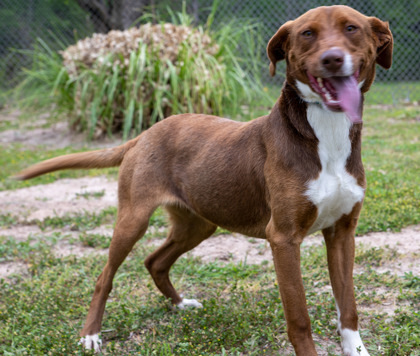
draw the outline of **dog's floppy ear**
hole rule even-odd
[[[370,17],[369,20],[375,39],[377,49],[377,53],[376,62],[381,66],[386,69],[390,68],[392,63],[393,43],[393,37],[391,31],[390,31],[388,22],[384,22],[375,17]]]
[[[292,21],[289,21],[282,25],[273,37],[269,40],[267,47],[267,54],[270,61],[270,68],[269,66],[271,76],[274,76],[276,71],[276,63],[281,60],[285,59],[285,57],[288,45],[289,36],[291,28]]]

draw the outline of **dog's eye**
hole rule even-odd
[[[311,30],[307,30],[303,32],[302,31],[302,35],[305,37],[309,38],[313,36],[313,32]]]
[[[350,25],[346,27],[346,32],[351,33],[355,32],[357,29],[357,27],[353,25]]]

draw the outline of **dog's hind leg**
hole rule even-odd
[[[109,257],[106,265],[97,280],[92,300],[84,327],[80,335],[82,336],[81,343],[87,349],[93,349],[99,353],[101,343],[98,334],[100,332],[104,310],[108,296],[112,288],[112,282],[117,270],[132,249],[134,245],[144,234],[147,230],[149,219],[155,208],[142,207],[138,208],[125,207],[120,209],[118,213],[117,221],[109,251]]]
[[[163,245],[145,259],[145,264],[159,290],[176,305],[180,308],[187,306],[201,307],[200,303],[194,300],[184,299],[179,295],[173,286],[169,278],[169,271],[171,267],[182,254],[192,249],[213,234],[217,226],[203,219],[185,208],[171,206],[166,208],[170,215],[172,226],[168,236]]]

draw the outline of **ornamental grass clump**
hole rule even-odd
[[[206,34],[186,26],[166,23],[161,25],[148,24],[124,31],[111,31],[107,34],[96,34],[69,47],[61,53],[66,74],[74,84],[74,100],[72,110],[72,125],[75,129],[83,131],[88,130],[90,136],[122,131],[125,137],[132,131],[138,132],[149,127],[154,123],[172,114],[183,112],[221,113],[224,100],[220,90],[213,88],[223,86],[226,75],[227,65],[222,58],[216,59],[220,47]]]
[[[26,73],[24,85],[40,86],[40,73],[44,73],[43,83],[44,89],[51,85],[51,96],[54,110],[62,112],[69,117],[71,129],[86,132],[90,139],[119,132],[126,138],[133,136],[157,122],[173,114],[192,112],[227,116],[235,118],[248,108],[252,95],[261,88],[254,76],[243,68],[255,68],[255,63],[250,63],[258,56],[255,29],[252,25],[233,26],[228,24],[217,31],[210,31],[205,26],[195,27],[184,24],[149,24],[123,31],[111,31],[107,34],[95,34],[91,37],[81,40],[57,54],[52,52],[44,42],[34,52],[34,67]]]

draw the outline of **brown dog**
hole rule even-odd
[[[160,291],[180,308],[189,305],[200,307],[198,301],[181,298],[170,282],[169,271],[176,259],[210,236],[218,226],[247,235],[267,239],[271,246],[290,339],[298,355],[316,355],[300,269],[300,245],[305,236],[321,229],[324,235],[327,248],[329,270],[338,313],[338,323],[344,354],[353,356],[368,355],[359,335],[352,275],[354,255],[354,234],[364,195],[365,177],[361,159],[362,104],[363,96],[374,80],[376,63],[387,69],[391,66],[393,41],[388,24],[373,17],[367,17],[346,6],[319,7],[282,26],[269,42],[267,47],[271,75],[275,74],[276,62],[287,59],[287,78],[280,98],[269,115],[244,123],[207,115],[184,114],[167,118],[136,138],[116,148],[68,155],[42,162],[21,172],[17,178],[27,179],[60,169],[111,167],[120,165],[118,217],[110,248],[108,262],[98,279],[86,323],[81,333],[85,348],[100,350],[99,334],[106,302],[115,273],[134,245],[145,234],[150,216],[159,205],[165,206],[169,213],[172,225],[168,238],[163,245],[146,259],[145,264]]]

